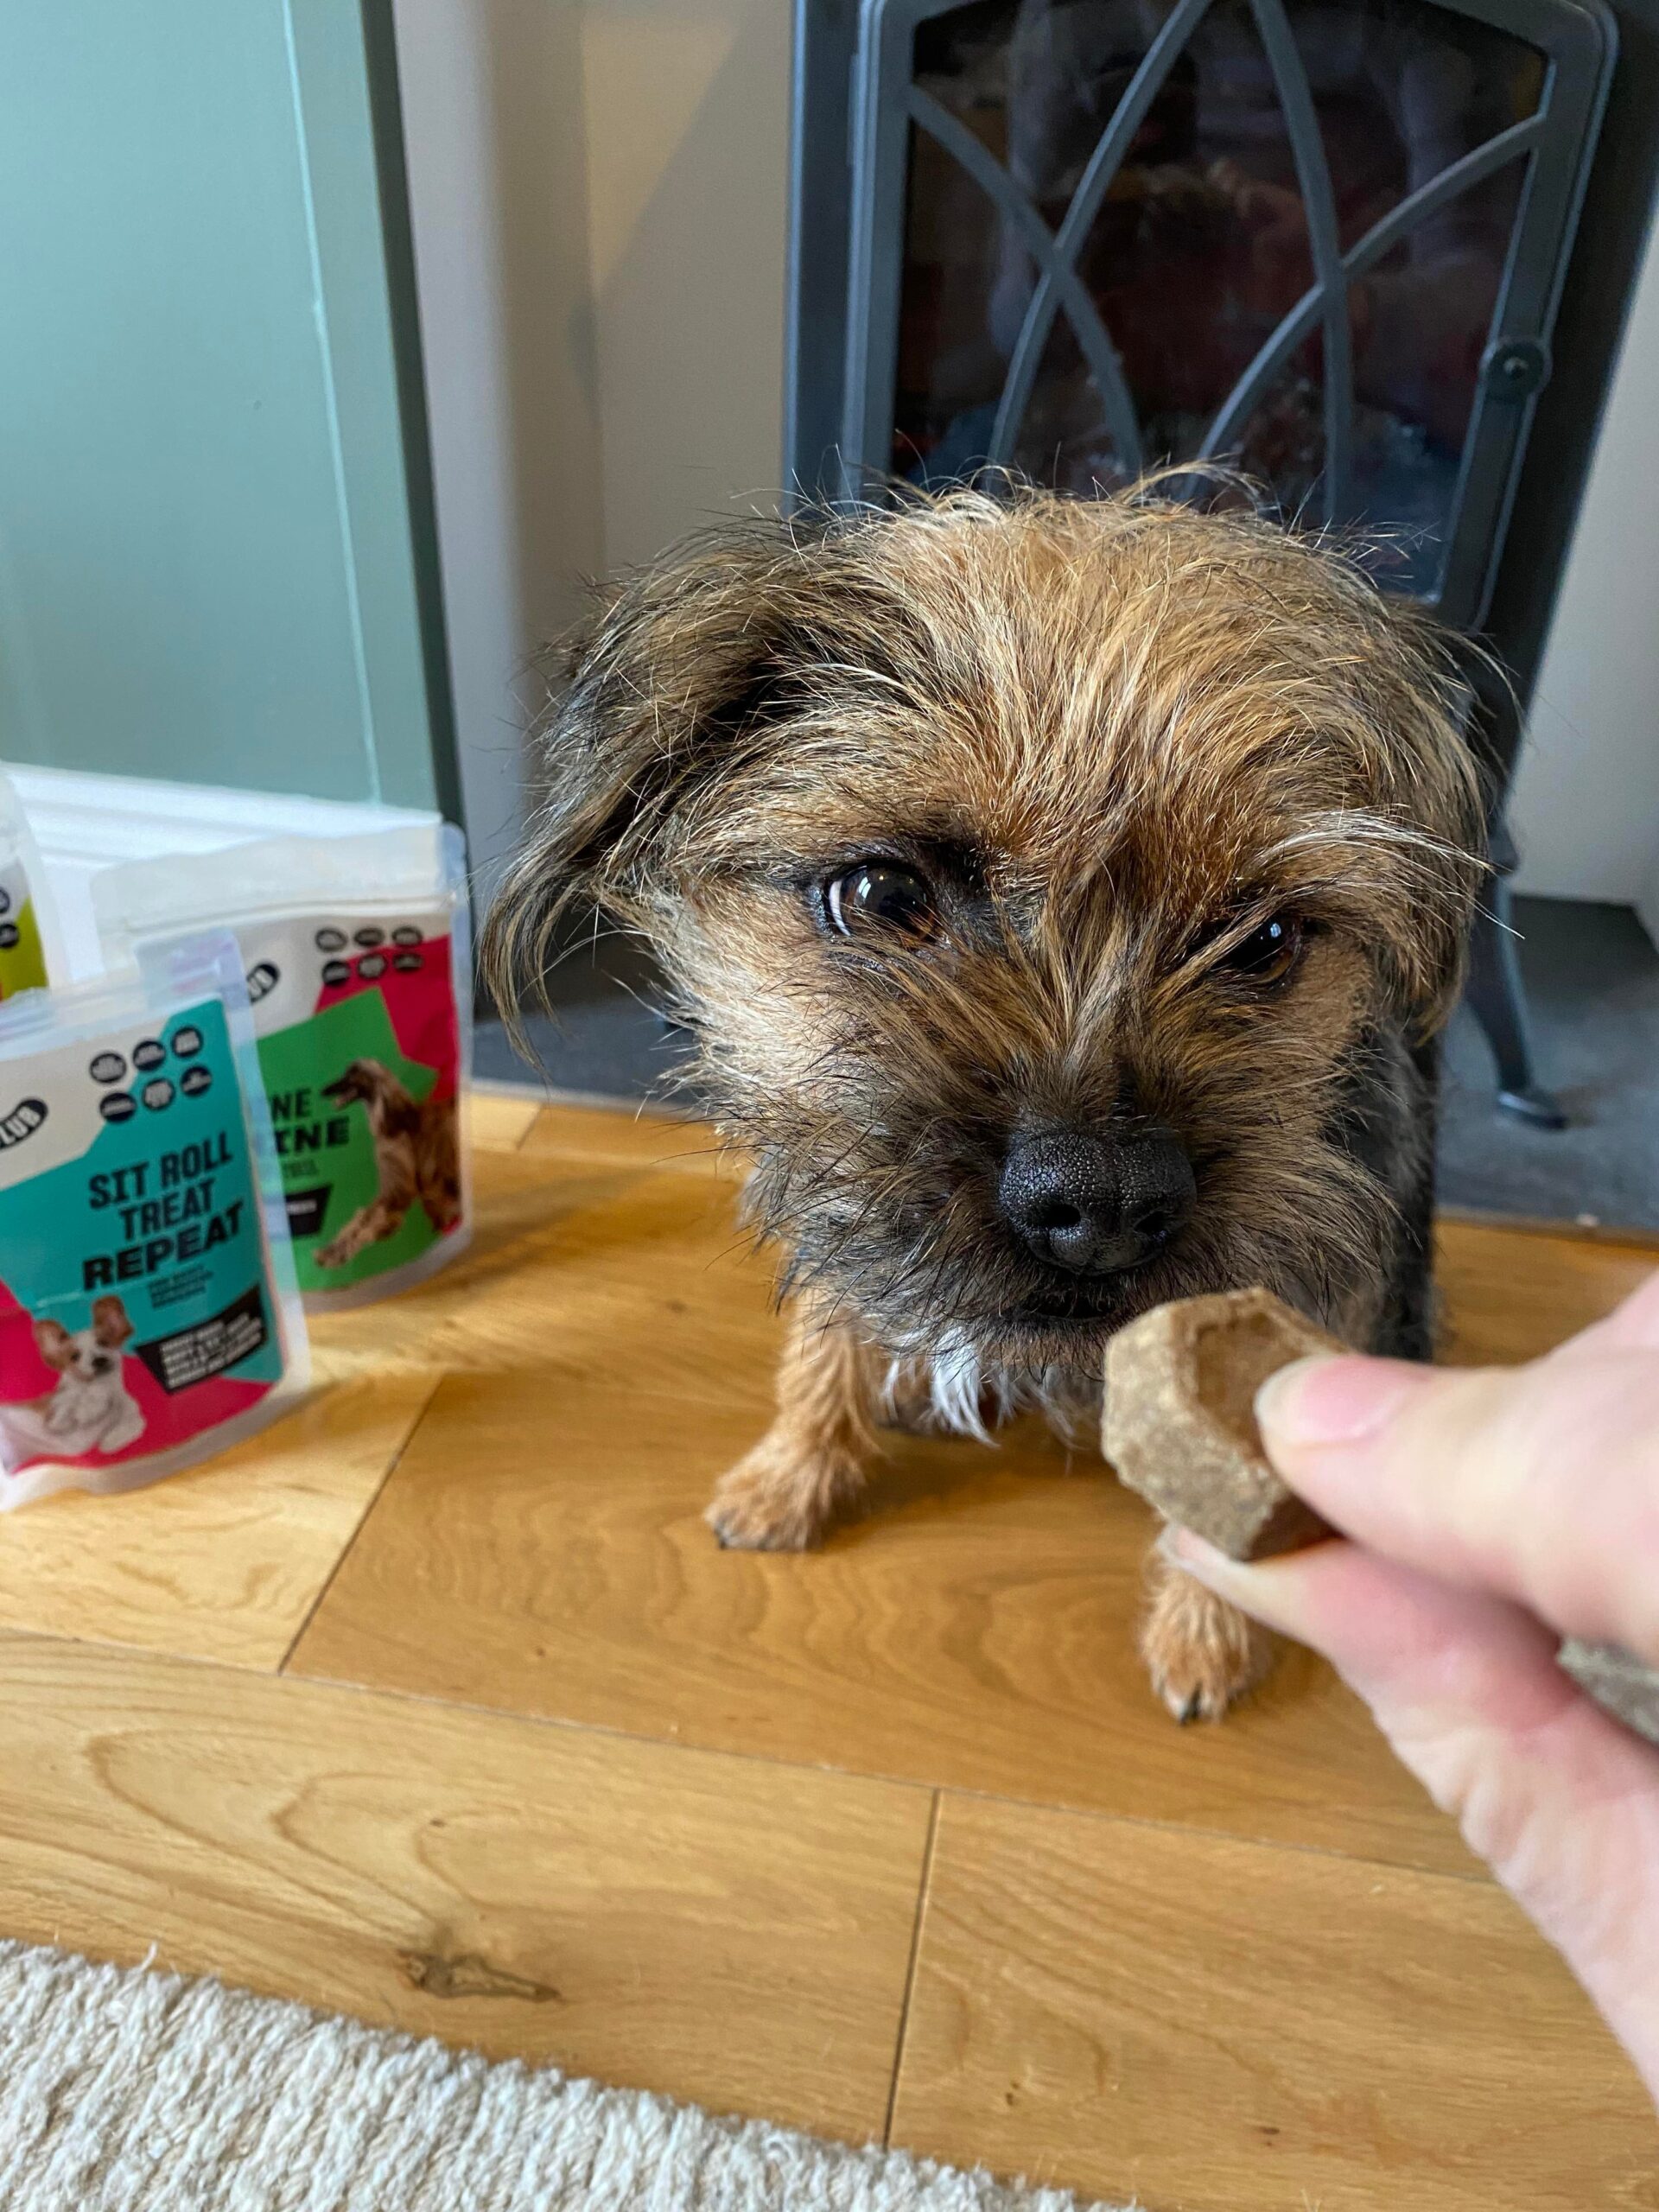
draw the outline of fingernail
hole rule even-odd
[[[1294,1361],[1268,1377],[1258,1389],[1254,1405],[1258,1423],[1270,1448],[1306,1449],[1362,1443],[1378,1432],[1405,1400],[1433,1380],[1432,1370],[1402,1363],[1354,1356],[1316,1355]]]
[[[1236,1565],[1201,1537],[1179,1524],[1168,1523],[1156,1540],[1155,1548],[1166,1560],[1204,1579],[1210,1574],[1224,1572]]]

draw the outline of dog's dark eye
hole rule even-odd
[[[826,887],[826,903],[830,921],[841,935],[855,940],[879,932],[890,933],[911,944],[919,943],[935,935],[940,925],[931,887],[918,872],[898,863],[874,861],[860,863],[832,879]]]
[[[1253,986],[1262,987],[1284,980],[1297,963],[1305,941],[1305,926],[1296,915],[1285,913],[1272,917],[1233,946],[1222,958],[1220,965],[1224,972]]]

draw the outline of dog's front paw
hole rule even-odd
[[[1140,1647],[1155,1692],[1177,1721],[1219,1720],[1230,1706],[1263,1679],[1273,1661],[1272,1638],[1258,1624],[1185,1573],[1156,1561],[1152,1602],[1141,1631]]]
[[[835,1512],[859,1487],[860,1471],[855,1464],[837,1453],[801,1452],[779,1446],[768,1436],[721,1478],[704,1516],[723,1548],[743,1549],[803,1550],[813,1548],[821,1539]]]

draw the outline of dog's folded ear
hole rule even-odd
[[[563,690],[537,738],[543,797],[492,911],[480,945],[483,971],[499,1002],[507,1010],[539,985],[563,914],[575,905],[591,905],[647,931],[677,824],[696,799],[707,800],[752,732],[775,712],[786,684],[785,641],[801,617],[817,536],[772,522],[705,531],[623,585],[569,654]]]
[[[96,1340],[106,1349],[115,1349],[125,1344],[134,1335],[134,1325],[120,1297],[113,1294],[97,1298],[92,1306],[92,1327]]]
[[[33,1325],[36,1346],[47,1364],[60,1373],[67,1369],[73,1357],[73,1340],[69,1332],[54,1319],[37,1319]]]

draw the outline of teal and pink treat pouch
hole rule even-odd
[[[256,1431],[290,1405],[308,1382],[307,1342],[238,956],[232,938],[224,932],[186,941],[117,981],[59,992],[33,992],[0,1008],[0,1511],[62,1490],[125,1491],[175,1471]]]

